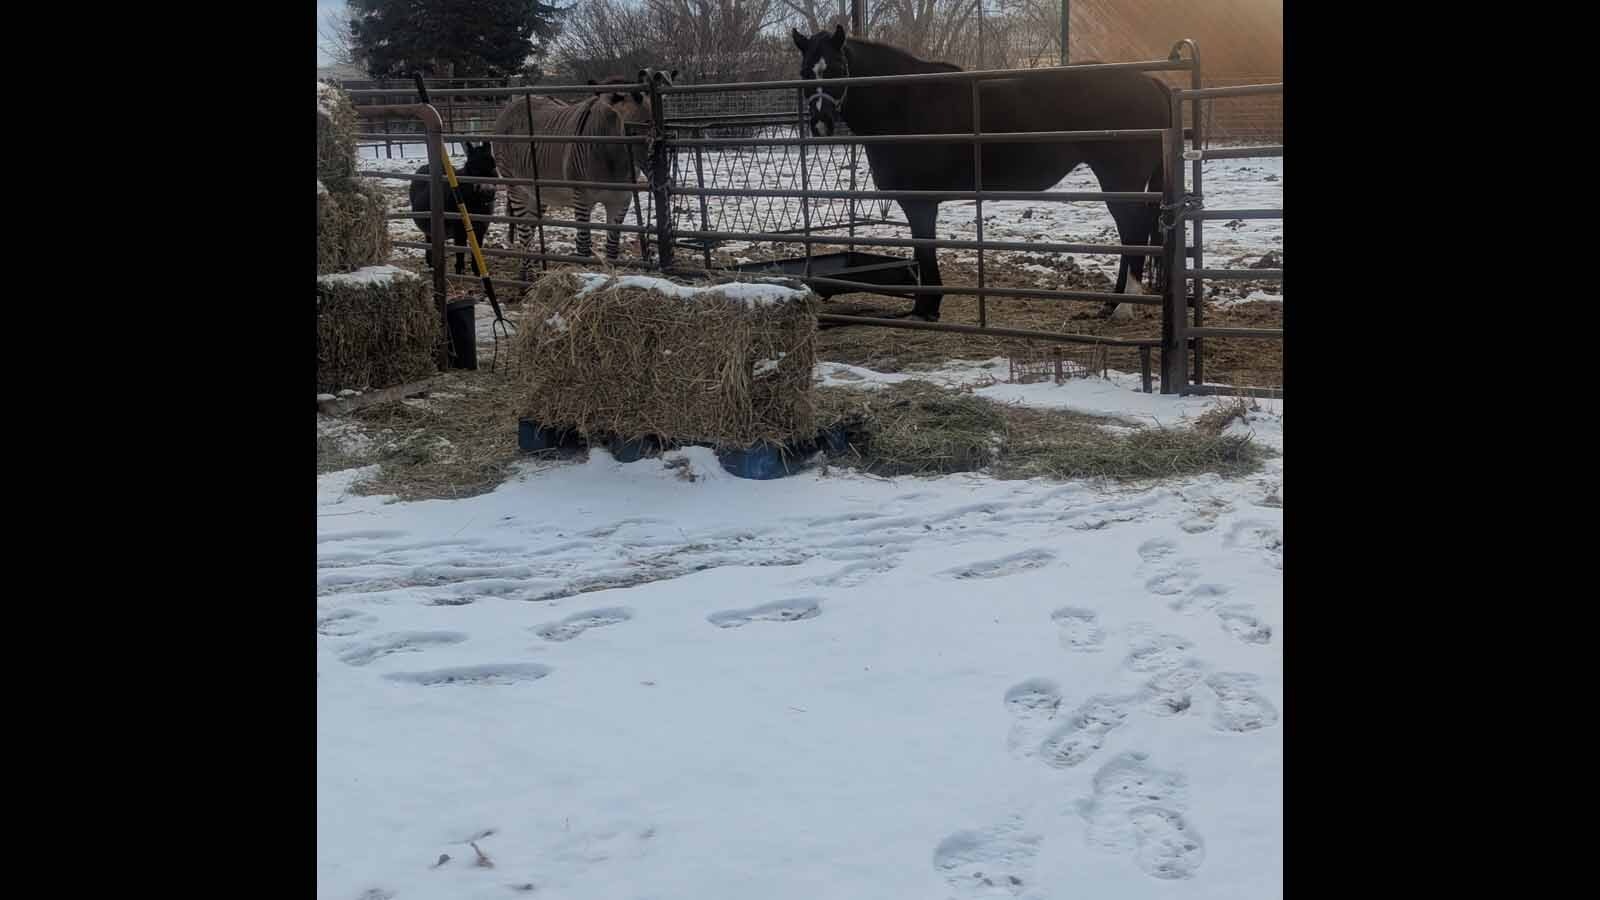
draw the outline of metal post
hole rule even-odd
[[[1069,57],[1068,48],[1070,9],[1070,0],[1061,0],[1060,31],[1060,66],[1068,65]]]
[[[530,158],[532,166],[532,175],[534,180],[533,193],[535,204],[534,210],[541,257],[540,262],[541,272],[548,272],[548,254],[544,224],[544,208],[541,189],[539,185],[540,176],[538,164],[538,158],[541,147],[539,144],[530,144]],[[532,111],[531,94],[525,94],[523,98],[530,136],[534,135],[534,125]],[[508,199],[511,188],[508,186]]]
[[[428,135],[427,144],[430,168],[430,226],[433,262],[432,271],[434,295],[441,319],[443,340],[438,350],[438,362],[441,372],[449,369],[449,340],[448,295],[445,264],[446,228],[444,215],[445,209],[445,182],[443,158],[444,148],[440,126],[431,121],[425,121],[425,129]]]
[[[1183,183],[1181,153],[1183,146],[1181,102],[1175,94],[1170,104],[1171,124],[1162,137],[1163,165],[1162,255],[1165,280],[1163,287],[1164,304],[1162,326],[1161,394],[1181,394],[1187,383],[1189,372],[1187,361],[1187,292],[1185,240],[1186,226],[1183,215]]]
[[[697,185],[701,190],[705,190],[705,185],[703,171],[702,150],[701,146],[695,146],[695,164],[697,180]],[[705,194],[700,194],[699,199],[701,231],[709,231],[708,202]],[[711,240],[706,240],[703,249],[703,259],[705,267],[709,270],[711,266]],[[694,128],[693,133],[696,138],[704,138],[704,128]]]
[[[979,243],[983,243],[983,202],[981,194],[983,189],[982,168],[982,143],[975,140],[973,144],[974,162],[974,190],[980,193],[975,199],[976,237]],[[981,245],[978,249],[978,323],[980,327],[986,327],[986,300],[983,290],[985,286],[985,252]],[[981,113],[980,92],[981,80],[972,80],[973,119],[972,130],[975,137],[981,134]],[[937,247],[932,251],[937,254]]]
[[[858,164],[857,145],[851,144],[849,148],[849,163],[850,167],[849,190],[853,195],[857,189],[857,168]],[[851,239],[855,238],[857,217],[857,202],[853,197],[848,203],[848,235]],[[847,253],[852,254],[856,252],[856,247],[853,240],[847,246]]]
[[[658,262],[660,269],[664,271],[673,267],[673,257],[670,176],[668,169],[668,133],[665,122],[665,104],[654,69],[648,69],[646,73],[652,106],[653,120],[650,138],[648,143],[651,161],[650,182],[656,215]]]
[[[978,64],[976,68],[980,70],[985,68],[984,64],[985,10],[986,0],[978,0]]]
[[[808,170],[806,149],[810,136],[810,129],[806,127],[804,111],[806,101],[804,89],[800,88],[796,91],[802,109],[799,148],[799,164],[801,179],[801,195],[800,200],[804,235],[808,240],[812,235],[809,198],[805,196],[809,189]],[[804,245],[806,254],[803,272],[803,277],[810,278],[811,274],[814,245],[808,242]]]
[[[1196,217],[1193,224],[1194,265],[1198,275],[1193,279],[1193,324],[1198,329],[1204,325],[1204,283],[1197,272],[1204,269],[1203,218]],[[1198,98],[1192,101],[1191,111],[1192,127],[1192,149],[1201,150],[1205,147],[1203,127],[1203,101]],[[1193,349],[1193,383],[1204,384],[1203,361],[1204,338],[1195,337]],[[1189,46],[1192,57],[1191,82],[1192,88],[1198,90],[1203,86],[1198,46],[1193,40],[1184,40]],[[1193,192],[1203,197],[1202,174],[1202,161],[1197,159],[1192,162]]]

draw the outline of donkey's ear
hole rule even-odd
[[[678,69],[671,69],[669,76],[669,80],[675,83],[678,76]]]
[[[842,25],[837,25],[832,36],[832,41],[833,45],[836,50],[844,48],[847,36],[845,30]]]
[[[798,31],[798,29],[792,28],[791,31],[792,38],[797,48],[802,52],[806,52],[809,48],[809,39],[804,35]]]
[[[650,83],[649,70],[642,67],[639,71],[635,83],[646,84]]]

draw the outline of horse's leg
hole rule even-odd
[[[907,200],[900,200],[900,204],[907,217],[913,238],[934,238],[938,207],[938,202]],[[936,246],[918,246],[913,253],[919,265],[922,286],[938,286],[942,284],[938,267]],[[942,293],[930,293],[917,296],[911,317],[931,322],[939,320]]]
[[[463,223],[457,222],[453,224],[451,237],[452,243],[458,246],[467,246],[466,231]],[[464,273],[465,266],[464,261],[465,253],[459,250],[455,256],[455,273],[459,275]]]
[[[1113,151],[1120,155],[1091,160],[1090,164],[1104,192],[1143,192],[1152,179],[1153,166],[1143,153],[1130,153],[1125,146]],[[1125,245],[1141,244],[1149,240],[1160,212],[1154,205],[1140,202],[1108,201],[1107,207],[1117,226],[1120,242]],[[1145,293],[1141,286],[1146,256],[1128,253],[1121,258],[1114,292],[1139,295]],[[1133,318],[1133,304],[1108,304],[1105,308],[1112,318],[1121,320]]]

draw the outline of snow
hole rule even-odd
[[[1259,290],[1254,290],[1242,298],[1227,298],[1214,302],[1220,308],[1226,308],[1247,303],[1283,303],[1283,297],[1282,293],[1270,293]]]
[[[317,108],[319,114],[331,118],[334,112],[334,108],[338,101],[339,95],[338,91],[332,86],[320,81],[317,84]]]
[[[776,283],[756,282],[736,282],[712,285],[684,285],[659,277],[632,275],[618,277],[592,273],[577,273],[584,285],[575,296],[580,297],[600,289],[626,288],[652,290],[674,297],[691,300],[712,299],[728,299],[742,302],[748,306],[762,306],[790,302],[799,302],[811,295],[809,290]]]
[[[723,473],[710,450],[695,447],[623,466],[600,450],[561,466],[530,461],[494,493],[461,500],[403,503],[348,493],[362,469],[319,476],[317,689],[318,897],[359,898],[641,897],[711,900],[849,898],[1268,898],[1281,896],[1283,752],[1282,456],[1250,479],[1188,478],[1137,488],[995,480],[983,474],[892,480],[814,469],[780,481],[750,482]],[[1181,424],[1213,401],[1141,394],[1119,379],[1007,386],[995,360],[956,361],[931,377],[1018,402]],[[1235,426],[1282,450],[1281,400]],[[886,384],[904,376],[824,363],[818,375],[845,383]],[[480,867],[471,840],[493,865]]]
[[[405,278],[416,279],[420,277],[415,272],[390,265],[364,267],[351,273],[338,273],[318,276],[318,281],[356,285],[385,284],[395,278]]]
[[[328,190],[319,178],[317,181],[317,194],[319,195],[329,194]]]

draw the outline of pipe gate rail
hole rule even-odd
[[[655,118],[646,132],[620,136],[448,134],[437,108],[418,104],[360,106],[363,116],[410,117],[422,121],[431,175],[361,170],[365,177],[430,182],[430,242],[394,241],[395,246],[433,251],[433,287],[444,319],[448,280],[478,282],[475,277],[445,273],[445,255],[468,250],[445,242],[445,222],[462,216],[444,209],[444,179],[439,161],[447,142],[490,139],[497,142],[626,144],[638,147],[649,162],[647,182],[588,182],[548,178],[458,177],[463,184],[611,189],[633,192],[643,211],[646,194],[656,221],[643,226],[542,217],[474,216],[475,221],[525,224],[534,227],[585,228],[640,235],[641,259],[617,259],[615,265],[691,277],[708,275],[711,242],[731,240],[802,244],[806,251],[803,283],[877,293],[884,286],[812,274],[815,245],[977,250],[976,285],[894,285],[894,294],[974,295],[979,299],[977,325],[819,313],[819,322],[1135,348],[1140,353],[1146,391],[1151,390],[1151,353],[1159,349],[1161,393],[1282,395],[1282,390],[1207,384],[1204,378],[1205,338],[1283,339],[1282,329],[1212,328],[1204,324],[1203,288],[1205,280],[1282,280],[1282,269],[1208,269],[1203,260],[1203,223],[1210,219],[1282,219],[1282,209],[1209,210],[1203,206],[1202,163],[1206,160],[1283,156],[1282,145],[1205,149],[1201,102],[1282,93],[1282,83],[1202,88],[1199,51],[1193,39],[1176,42],[1167,60],[1080,65],[1073,69],[1189,72],[1191,87],[1171,90],[1171,124],[1168,128],[1024,133],[981,132],[981,82],[1038,72],[1034,69],[988,70],[829,79],[837,87],[933,82],[967,82],[972,88],[974,132],[814,137],[805,126],[803,90],[816,84],[800,79],[745,84],[659,85],[650,71],[645,84],[605,86],[608,91],[649,93]],[[981,148],[989,143],[1151,140],[1162,141],[1163,190],[1159,192],[984,191]],[[850,146],[852,189],[855,184],[855,146],[876,143],[967,143],[974,149],[974,191],[812,190],[807,150],[836,146]],[[1129,201],[1161,205],[1162,245],[984,241],[984,201],[1023,200],[1036,202]],[[1159,259],[1158,291],[1152,295],[1134,295],[1095,291],[999,287],[986,283],[986,251],[1019,251],[1143,255]],[[987,323],[989,297],[1070,300],[1161,305],[1163,313],[1160,338],[1124,338],[993,327]],[[974,202],[977,240],[857,236],[856,201],[935,198]],[[800,189],[706,187],[699,162],[705,148],[798,147]],[[731,231],[706,228],[705,202],[708,197],[799,199],[803,226],[799,231]],[[673,95],[788,89],[801,98],[795,113],[666,117],[666,98]],[[430,95],[488,97],[595,93],[594,85],[542,85],[531,87],[430,89]],[[749,125],[799,126],[797,137],[700,137],[706,128]],[[849,223],[812,226],[811,211],[815,200],[847,200],[852,204]],[[484,256],[576,263],[594,262],[590,257],[483,248]],[[672,221],[674,196],[699,202],[701,228],[681,229]],[[674,184],[671,161],[680,150],[695,154],[697,185]],[[674,253],[689,241],[704,241],[701,267],[677,266]],[[351,90],[353,96],[395,96],[394,89]],[[1184,103],[1190,104],[1190,146],[1185,147]],[[393,133],[357,133],[357,140],[393,139]],[[525,289],[532,283],[495,277],[495,283]],[[390,219],[416,219],[416,212],[389,212]],[[819,233],[849,225],[847,236]]]

